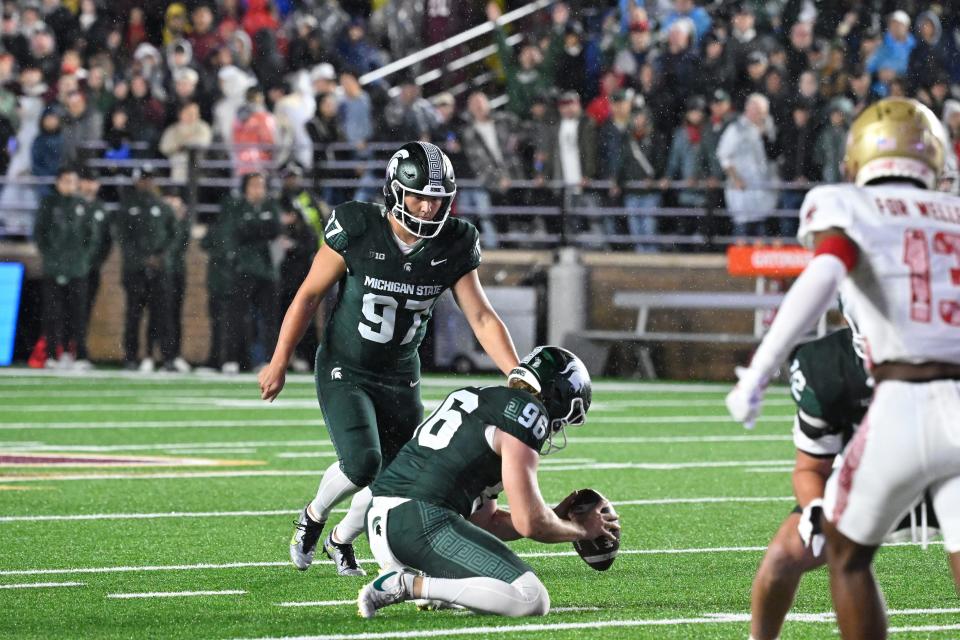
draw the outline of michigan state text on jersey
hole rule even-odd
[[[309,567],[325,521],[334,506],[355,493],[348,516],[327,536],[323,549],[334,560],[341,575],[363,575],[353,555],[352,541],[361,533],[370,491],[364,490],[410,437],[423,416],[419,390],[420,372],[418,350],[439,294],[450,288],[482,347],[505,374],[518,363],[509,333],[485,297],[477,273],[480,257],[477,230],[468,223],[448,216],[457,189],[450,160],[433,144],[416,142],[401,146],[387,165],[383,204],[348,202],[335,208],[324,230],[324,242],[286,314],[272,361],[259,375],[262,398],[270,401],[280,392],[293,351],[323,297],[339,283],[335,307],[327,321],[324,340],[315,358],[317,391],[326,427],[339,459],[325,472],[316,497],[301,514],[290,547],[291,560],[301,570]]]

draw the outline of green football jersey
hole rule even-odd
[[[543,405],[528,392],[500,386],[482,387],[468,387],[452,392],[436,410],[417,428],[412,439],[406,443],[392,463],[382,472],[370,487],[374,496],[406,497],[432,503],[455,511],[466,517],[472,512],[474,503],[488,488],[495,487],[498,494],[501,483],[501,458],[491,449],[492,429],[488,440],[487,428],[492,426],[518,438],[537,452],[541,450],[548,433],[548,418]]]
[[[833,333],[804,345],[796,350],[790,369],[791,392],[798,409],[795,433],[795,442],[798,448],[812,455],[825,456],[839,453],[865,415],[873,392],[870,378],[853,346],[852,331],[848,328]]]
[[[331,214],[324,232],[325,242],[345,259],[347,272],[340,282],[338,300],[325,330],[325,348],[334,356],[358,368],[390,372],[419,370],[417,351],[425,334],[427,324],[439,296],[481,263],[477,230],[466,221],[449,218],[436,238],[420,241],[406,256],[401,250],[390,226],[386,209],[380,205],[354,201],[338,206]]]

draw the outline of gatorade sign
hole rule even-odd
[[[758,246],[730,246],[727,251],[727,263],[728,273],[733,276],[758,277],[795,277],[800,274],[813,257],[813,253],[801,247],[792,246],[780,247]]]

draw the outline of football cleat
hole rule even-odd
[[[398,570],[392,570],[378,576],[374,581],[366,585],[360,590],[357,600],[359,615],[368,619],[374,617],[378,609],[405,601],[410,597],[405,587],[403,579],[405,572]]]
[[[295,530],[290,542],[290,558],[298,570],[305,571],[312,563],[317,544],[325,522],[317,522],[310,518],[305,507],[295,524]]]
[[[325,539],[323,547],[325,554],[334,562],[339,576],[365,576],[366,572],[361,568],[357,562],[353,545],[349,543],[339,544],[332,541],[332,531]]]

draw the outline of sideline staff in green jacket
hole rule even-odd
[[[226,342],[227,362],[223,364],[225,373],[250,368],[251,351],[256,335],[256,316],[260,317],[263,330],[258,339],[264,349],[262,362],[269,362],[277,337],[277,313],[276,270],[271,257],[270,244],[280,233],[280,222],[277,204],[267,197],[267,183],[265,174],[256,172],[243,175],[240,198],[229,198],[222,204],[221,215],[229,222],[235,254],[233,281],[230,296],[230,311],[227,315],[223,338]]]
[[[164,302],[165,280],[165,258],[174,239],[174,215],[166,203],[157,195],[153,180],[153,165],[145,164],[134,171],[134,189],[123,196],[116,220],[116,232],[123,256],[122,281],[126,294],[126,312],[124,332],[125,365],[127,369],[136,369],[139,352],[139,331],[144,308],[148,308],[153,325],[158,334],[164,362],[172,360],[168,335],[168,310]]]
[[[85,369],[90,368],[85,341],[87,310],[87,280],[91,255],[96,252],[94,228],[91,221],[87,205],[77,196],[78,182],[77,169],[63,166],[58,172],[54,190],[43,199],[38,209],[34,233],[34,237],[43,262],[43,326],[47,348],[46,368],[71,365],[71,357],[67,350],[72,342],[76,345],[76,368]],[[63,354],[58,363],[57,358],[58,347],[62,348]]]

